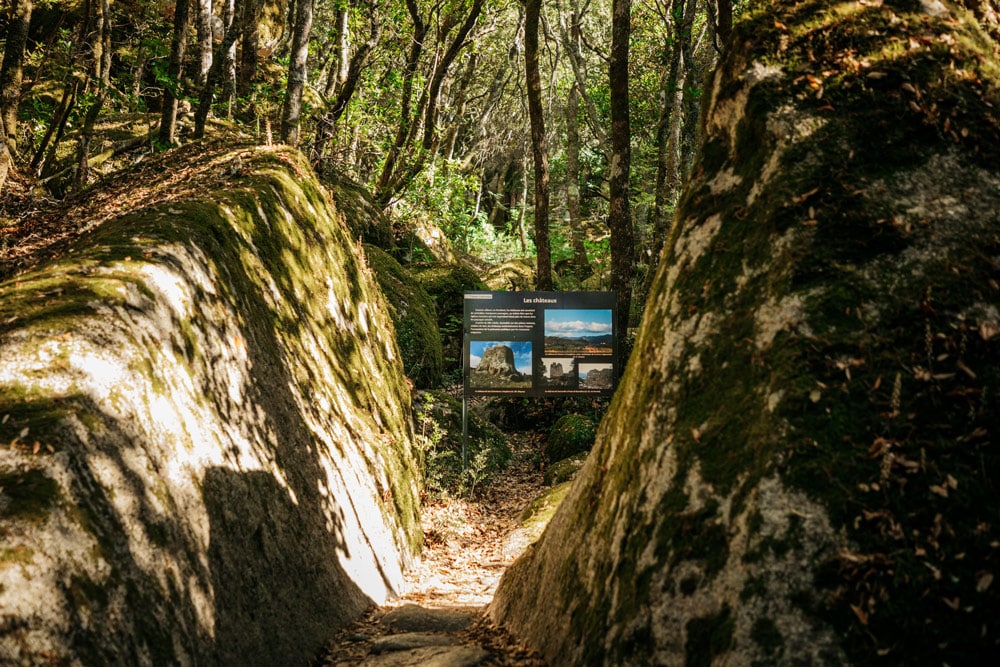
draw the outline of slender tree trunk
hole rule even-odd
[[[0,140],[0,194],[2,194],[12,162],[11,155],[6,142]],[[6,135],[6,127],[2,115],[0,115],[0,133],[4,133],[0,136]]]
[[[312,26],[314,0],[299,0],[295,18],[287,85],[282,115],[281,137],[283,142],[290,145],[297,145],[299,140],[299,125],[302,97],[306,81],[309,38]]]
[[[233,23],[226,32],[218,49],[213,55],[212,66],[207,75],[205,85],[200,96],[198,107],[195,114],[195,127],[193,137],[203,139],[208,116],[210,112],[216,88],[223,74],[224,56],[242,33],[241,24],[243,14],[237,10]]]
[[[243,33],[241,41],[241,49],[239,75],[237,86],[238,93],[242,98],[249,95],[256,76],[259,63],[258,53],[259,47],[259,27],[260,13],[262,8],[261,0],[244,0]]]
[[[610,141],[602,124],[595,102],[587,92],[587,75],[581,46],[582,36],[580,22],[583,16],[577,4],[574,0],[569,16],[560,21],[560,32],[566,54],[574,74],[574,78],[587,112],[587,118],[592,131],[606,157],[610,163],[611,155],[611,148]]]
[[[236,40],[223,53],[223,97],[227,106],[227,117],[232,119],[232,107],[235,99],[237,86],[236,61],[237,49]],[[223,20],[226,31],[238,31],[242,34],[242,28],[235,27],[235,20],[237,11],[241,12],[241,20],[243,11],[242,6],[238,11],[234,0],[224,0]]]
[[[580,93],[577,85],[571,85],[565,112],[566,128],[566,172],[567,206],[569,217],[570,234],[573,250],[573,262],[577,277],[582,280],[588,276],[591,272],[587,257],[582,226],[582,221],[579,178],[580,180],[579,163],[580,142],[578,117],[580,102]]]
[[[677,136],[680,130],[683,92],[679,82],[683,56],[689,52],[687,46],[692,40],[692,29],[697,0],[673,0],[671,10],[673,21],[673,38],[669,43],[667,56],[669,64],[664,76],[660,91],[661,105],[656,134],[657,156],[657,171],[654,196],[651,266],[647,277],[652,279],[659,256],[659,247],[665,240],[669,225],[666,210],[668,203],[674,200],[680,184],[676,155],[677,149]]]
[[[349,20],[349,13],[346,6],[338,10],[337,19],[338,32],[337,37],[337,45],[338,49],[337,66],[336,72],[334,76],[329,77],[329,81],[332,82],[334,87],[339,88],[343,87],[348,78],[350,65],[350,45]]]
[[[394,141],[388,152],[376,189],[380,193],[388,192],[390,182],[395,171],[397,162],[410,134],[411,112],[413,89],[413,81],[423,47],[423,43],[428,31],[427,25],[423,20],[415,0],[405,0],[413,25],[414,32],[403,74],[404,78],[400,104],[400,120]]]
[[[634,270],[634,238],[629,197],[630,159],[630,146],[629,87],[628,74],[631,0],[612,0],[612,41],[609,71],[610,79],[610,104],[612,157],[609,181],[610,191],[609,216],[611,255],[611,287],[617,294],[617,331],[620,350],[624,350],[630,316],[632,281]]]
[[[158,141],[165,146],[172,143],[175,137],[178,101],[181,85],[181,77],[186,49],[186,38],[190,16],[190,7],[189,0],[176,0],[170,58],[167,71],[168,77],[164,90]]]
[[[70,112],[75,105],[79,84],[79,80],[75,80],[64,89],[62,97],[58,106],[52,117],[50,124],[31,162],[31,168],[33,172],[40,175],[44,174],[48,165],[55,153],[55,148],[61,140]],[[48,158],[45,157],[48,149]]]
[[[33,5],[33,0],[13,0],[10,20],[7,29],[3,60],[0,66],[0,118],[3,122],[4,131],[0,138],[4,139],[8,147],[7,159],[11,159],[17,148],[17,129],[18,125],[17,112],[21,97],[21,88],[24,57]]]
[[[213,11],[212,0],[196,0],[198,4],[196,27],[199,60],[198,69],[199,76],[198,81],[203,87],[206,83],[213,61],[213,30],[212,25]]]
[[[78,186],[86,184],[89,176],[89,160],[90,148],[96,123],[106,101],[110,84],[112,19],[109,0],[99,0],[96,5],[95,37],[92,49],[95,62],[95,72],[97,83],[97,92],[95,98],[88,109],[80,135],[77,157],[77,172],[75,181]]]
[[[733,4],[732,0],[717,0],[717,6],[718,34],[722,47],[728,44],[732,30],[733,18]]]
[[[553,288],[549,234],[549,175],[548,154],[544,123],[544,112],[542,104],[538,49],[538,35],[542,0],[527,0],[525,14],[525,70],[534,172],[534,217],[535,243],[537,256],[536,285],[537,289],[547,291]]]

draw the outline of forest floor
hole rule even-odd
[[[526,547],[511,539],[522,511],[543,488],[542,475],[524,454],[540,448],[544,434],[528,432],[508,435],[514,455],[511,464],[488,489],[470,498],[446,497],[427,499],[422,516],[425,544],[420,563],[409,571],[407,588],[399,598],[369,611],[363,618],[340,631],[318,657],[314,665],[414,665],[431,664],[452,667],[463,665],[542,666],[546,664],[535,652],[523,646],[489,620],[484,612],[504,571]]]

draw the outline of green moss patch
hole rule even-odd
[[[550,464],[587,451],[591,448],[596,437],[596,428],[593,422],[587,417],[576,414],[568,414],[560,417],[551,428],[546,441],[544,451],[545,458]]]
[[[435,306],[431,298],[409,272],[387,253],[374,246],[366,245],[365,250],[368,262],[380,287],[386,296],[403,360],[405,372],[418,388],[434,388],[442,383],[442,346]]]

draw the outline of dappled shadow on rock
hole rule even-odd
[[[308,657],[314,641],[333,625],[342,625],[357,616],[373,603],[340,567],[335,555],[346,552],[339,524],[327,531],[306,516],[271,474],[257,471],[246,473],[218,467],[207,470],[202,488],[211,528],[211,537],[208,552],[211,581],[215,597],[215,640],[218,660],[223,664],[279,665],[296,655]],[[290,551],[282,546],[297,541],[301,548]]]

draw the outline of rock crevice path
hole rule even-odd
[[[363,618],[338,632],[315,662],[315,666],[422,667],[524,666],[541,667],[546,664],[535,652],[518,643],[484,615],[503,572],[526,546],[516,539],[519,515],[542,487],[542,474],[531,465],[529,456],[516,455],[510,467],[499,476],[499,480],[483,494],[471,499],[445,498],[428,502],[423,511],[425,546],[421,561],[408,574],[407,588],[398,599],[369,611]],[[510,441],[515,452],[539,451],[539,434],[513,434]]]

